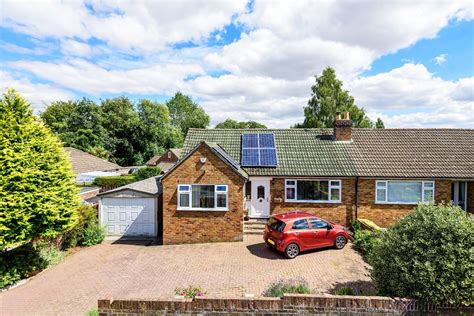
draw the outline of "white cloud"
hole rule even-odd
[[[196,64],[177,64],[155,65],[128,70],[109,70],[98,66],[82,59],[71,59],[66,62],[53,63],[34,61],[20,61],[12,63],[11,66],[22,70],[27,70],[40,78],[48,80],[69,89],[79,91],[98,96],[104,93],[126,93],[147,94],[151,93],[162,94],[169,94],[173,93],[181,87],[188,76],[204,74],[203,68]]]
[[[446,62],[447,58],[447,54],[441,54],[439,55],[434,58],[435,64],[440,65]]]
[[[17,77],[5,71],[0,71],[1,90],[4,91],[8,88],[13,88],[20,93],[31,103],[35,113],[38,113],[42,111],[46,105],[53,101],[71,99],[75,97],[73,93],[50,84],[36,83],[31,82],[28,78],[21,76]]]
[[[86,57],[91,55],[92,51],[91,47],[86,43],[81,42],[73,40],[65,40],[61,42],[61,50],[64,55]]]
[[[231,22],[233,15],[244,12],[246,7],[246,0],[218,1],[114,1],[103,0],[81,1],[59,1],[49,0],[24,2],[20,1],[7,0],[2,2],[2,15],[0,21],[0,25],[11,28],[19,32],[41,38],[52,37],[60,39],[71,38],[89,39],[93,37],[103,41],[112,47],[129,52],[145,52],[149,53],[164,49],[167,45],[187,41],[199,42],[212,32],[220,29]],[[86,7],[86,2],[90,4],[94,12]]]
[[[474,77],[454,81],[444,80],[431,74],[423,64],[407,64],[387,72],[368,77],[360,77],[348,83],[349,90],[359,105],[367,109],[373,118],[380,114],[388,127],[474,127],[474,116],[470,113],[474,112],[474,99],[473,95],[474,85]]]

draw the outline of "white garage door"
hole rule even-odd
[[[151,198],[101,198],[101,222],[106,228],[108,235],[117,236],[155,236],[156,216],[155,199]]]

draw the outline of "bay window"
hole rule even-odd
[[[287,179],[285,182],[285,200],[291,202],[306,202],[337,203],[341,202],[341,180],[299,180]]]
[[[425,203],[432,202],[434,199],[434,181],[392,180],[385,180],[383,181],[376,181],[376,190],[375,195],[377,203],[398,204],[416,204],[420,202]]]
[[[187,185],[178,185],[178,210],[207,210],[212,211],[227,210],[228,206],[228,185],[207,185],[195,184],[191,185],[185,184]]]

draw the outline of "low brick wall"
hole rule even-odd
[[[404,299],[397,299],[382,297],[356,296],[315,295],[295,294],[288,294],[281,298],[228,298],[224,299],[203,297],[205,298],[167,300],[123,300],[103,299],[98,301],[99,316],[138,315],[170,315],[174,314],[187,315],[210,315],[231,313],[235,315],[261,315],[265,314],[278,315],[317,314],[332,312],[339,313],[347,313],[363,315],[418,315],[420,310],[419,304],[416,300]],[[442,307],[430,305],[425,307],[424,315],[434,315],[438,313],[445,315],[458,315],[462,310],[454,307]],[[463,310],[467,314],[474,312],[472,308]]]

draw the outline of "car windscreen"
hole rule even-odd
[[[267,225],[272,229],[277,231],[282,232],[285,226],[285,223],[279,220],[274,218],[270,218]]]

